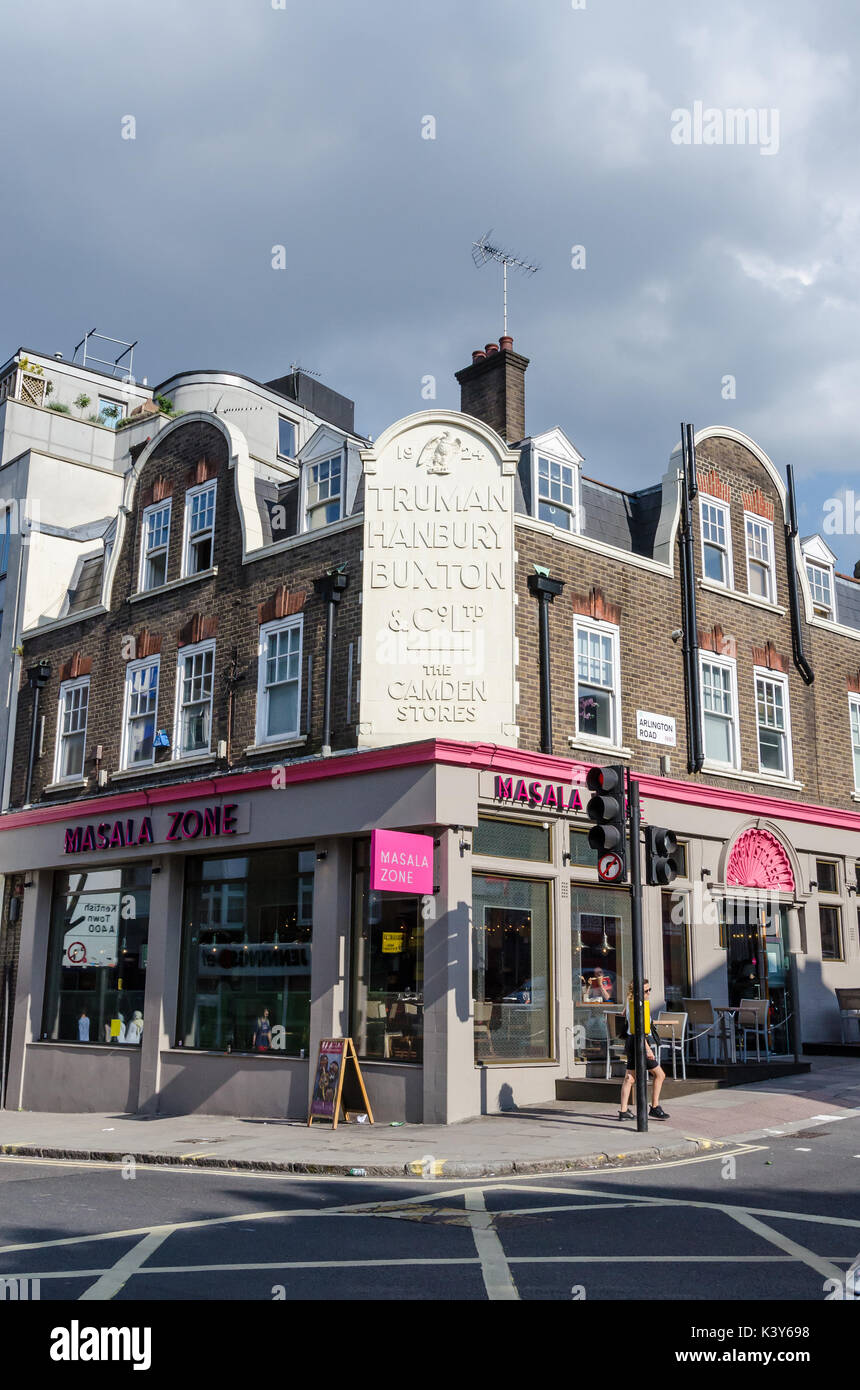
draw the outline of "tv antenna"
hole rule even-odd
[[[318,372],[303,366],[299,363],[291,363],[290,366],[291,373],[301,372],[303,374],[315,377],[319,379],[322,374]]]
[[[503,271],[503,320],[504,334],[507,335],[507,277],[508,267],[521,270],[528,275],[536,273],[541,267],[528,263],[490,242],[492,228],[480,240],[473,243],[472,256],[475,265],[478,269],[492,259],[502,264]]]

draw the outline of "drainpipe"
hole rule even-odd
[[[38,720],[40,693],[47,683],[51,675],[51,668],[49,662],[41,662],[28,669],[28,682],[34,693],[31,723],[31,734],[24,805],[30,805],[31,788],[38,730]]]
[[[331,699],[333,668],[333,651],[335,611],[349,582],[349,576],[344,572],[344,566],[327,573],[314,581],[314,589],[323,599],[327,606],[326,623],[326,640],[322,750],[322,756],[331,756]]]
[[[815,679],[814,672],[804,653],[798,587],[798,580],[794,542],[798,534],[798,530],[793,473],[793,467],[789,463],[787,470],[789,513],[789,520],[785,525],[785,535],[793,659],[796,667],[805,683],[810,686]]]
[[[695,586],[696,582],[692,522],[692,502],[697,494],[694,431],[692,425],[681,423],[682,456],[681,567],[683,645],[685,676],[685,701],[688,724],[688,773],[701,772],[704,760],[701,725],[701,697],[699,667],[699,653]]]
[[[563,591],[564,581],[552,579],[547,571],[541,567],[535,566],[536,573],[528,577],[528,589],[539,601],[539,654],[541,721],[541,752],[552,754],[552,726],[550,652],[548,606]]]

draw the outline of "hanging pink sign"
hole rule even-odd
[[[433,840],[431,836],[384,830],[373,830],[371,837],[371,891],[397,891],[424,895],[433,893]]]

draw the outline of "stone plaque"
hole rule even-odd
[[[514,609],[514,479],[517,457],[492,430],[467,416],[437,411],[412,415],[390,427],[362,457],[365,475],[361,685],[359,746],[381,746],[433,737],[517,744]]]

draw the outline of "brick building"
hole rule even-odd
[[[838,574],[823,538],[793,535],[788,487],[761,448],[734,429],[697,431],[686,589],[682,581],[680,446],[655,484],[627,494],[585,476],[582,457],[561,429],[525,434],[525,359],[503,338],[459,372],[462,412],[426,411],[397,422],[372,443],[355,434],[350,403],[316,383],[286,378],[259,388],[233,377],[234,409],[214,409],[215,374],[187,373],[168,384],[182,417],[165,421],[128,464],[114,526],[72,577],[63,610],[25,632],[23,668],[9,810],[0,820],[0,867],[11,883],[4,909],[22,930],[5,1103],[13,1107],[305,1115],[318,1040],[353,1035],[378,1117],[439,1122],[555,1096],[557,1082],[584,1074],[605,1043],[608,1006],[622,1002],[631,971],[629,890],[600,883],[586,836],[582,780],[592,763],[627,763],[639,781],[646,822],[675,830],[683,849],[673,888],[645,890],[646,969],[657,1001],[769,999],[766,1046],[781,1057],[840,1038],[835,989],[860,983],[857,907],[860,816],[860,582]],[[433,861],[432,892],[410,892],[412,866],[396,859],[399,887],[380,888],[378,831],[417,832]],[[305,395],[302,432],[271,452],[244,419],[255,390],[289,435],[288,401]]]

